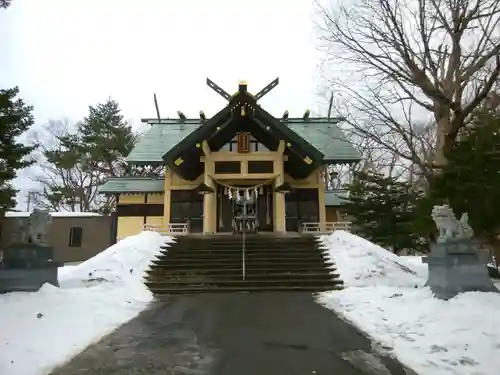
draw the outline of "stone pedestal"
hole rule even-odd
[[[47,264],[42,267],[34,268],[10,268],[0,269],[0,293],[15,292],[19,291],[28,292],[33,292],[37,291],[46,283],[48,283],[58,287],[58,267],[61,265],[53,263],[55,264]]]
[[[476,291],[489,292],[499,292],[492,282],[488,275],[488,271],[484,262],[479,255],[477,242],[470,239],[463,239],[449,238],[444,242],[431,244],[431,254],[427,257],[423,258],[423,262],[428,264],[428,269],[429,273],[426,285],[430,287],[432,291],[438,298],[445,299],[451,298],[462,292]]]
[[[17,225],[17,229],[12,235],[12,245],[4,249],[0,263],[0,293],[19,291],[37,291],[45,283],[49,283],[58,287],[58,267],[62,265],[52,261],[52,249],[48,243],[48,232],[52,218],[48,212],[39,211],[35,211],[25,220],[18,220]]]

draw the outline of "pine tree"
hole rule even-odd
[[[396,253],[403,249],[419,249],[422,245],[422,239],[413,233],[414,208],[421,195],[413,190],[410,184],[370,171],[359,173],[352,184],[348,186],[350,194],[349,201],[342,209],[352,218],[352,226],[360,235],[381,246],[390,249]]]
[[[22,99],[16,98],[20,90],[16,87],[11,89],[0,90],[0,208],[11,208],[16,205],[15,198],[17,191],[12,186],[11,181],[16,178],[16,171],[28,167],[34,162],[26,157],[33,151],[34,147],[26,146],[18,141],[18,137],[28,130],[34,124],[34,119],[32,113],[32,107],[25,105]]]
[[[53,183],[53,179],[46,180],[50,183],[42,194],[44,199],[53,206],[61,206],[71,210],[95,211],[109,212],[113,204],[112,199],[105,199],[97,194],[98,187],[110,176],[123,176],[127,170],[125,159],[134,146],[137,137],[122,116],[118,103],[110,99],[105,102],[89,107],[89,115],[77,126],[75,131],[68,131],[58,136],[56,141],[57,147],[45,151],[44,155],[48,162],[63,176],[57,179],[57,184]],[[67,176],[65,171],[71,172]]]
[[[118,176],[123,174],[126,168],[124,159],[132,150],[136,141],[136,136],[132,131],[131,126],[125,121],[117,102],[109,98],[105,103],[101,103],[94,107],[89,106],[89,114],[80,125],[79,130],[80,139],[79,150],[80,154],[87,154],[92,165],[96,169],[107,174],[107,176]]]

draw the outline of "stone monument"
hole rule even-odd
[[[11,245],[4,250],[0,266],[0,293],[14,291],[37,291],[43,284],[47,282],[58,287],[58,281],[57,277],[59,264],[51,260],[52,256],[52,249],[48,242],[48,236],[50,229],[52,219],[50,213],[43,211],[36,210],[27,218],[16,218],[17,224],[16,230],[12,232]]]
[[[429,256],[424,258],[423,262],[428,264],[429,276],[426,284],[438,298],[445,299],[451,298],[462,292],[474,291],[491,292],[499,292],[489,277],[486,265],[479,255],[479,245],[473,238],[473,231],[468,222],[468,216],[465,212],[458,221],[452,210],[448,205],[434,206],[432,213],[432,218],[440,232],[436,242],[431,244],[431,252]]]

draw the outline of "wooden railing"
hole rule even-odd
[[[337,230],[342,230],[349,231],[351,226],[351,222],[328,222],[324,223],[324,230],[322,230],[322,225],[318,222],[303,222],[301,228],[301,233],[331,233]]]
[[[165,226],[161,225],[148,224],[144,224],[144,230],[155,231],[167,235],[183,235],[189,233],[189,223],[171,223]]]

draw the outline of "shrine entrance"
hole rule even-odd
[[[273,232],[273,184],[268,184],[257,188],[245,186],[236,186],[233,188],[226,187],[219,185],[217,189],[217,232],[233,232],[234,223],[233,219],[239,215],[241,208],[240,199],[246,199],[250,202],[247,206],[247,214],[255,216],[257,220],[257,232]]]

